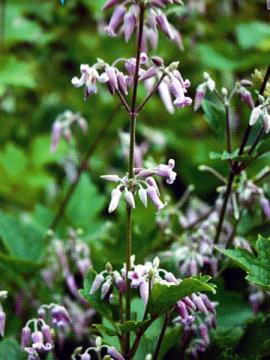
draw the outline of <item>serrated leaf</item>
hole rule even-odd
[[[196,292],[200,292],[207,291],[215,293],[215,284],[208,283],[209,279],[208,275],[203,277],[194,277],[185,279],[178,285],[166,285],[157,283],[153,287],[148,304],[148,310],[151,315],[160,315],[166,311],[179,300]]]
[[[224,138],[225,130],[225,110],[221,107],[209,100],[205,99],[203,102],[202,106],[204,111],[204,115],[206,120],[212,129],[214,133],[218,139],[222,139]]]
[[[246,279],[251,282],[261,287],[265,290],[270,291],[270,261],[269,263],[270,255],[270,239],[266,239],[261,236],[260,235],[256,244],[257,250],[257,254],[253,254],[245,249],[238,248],[234,250],[230,249],[226,250],[222,249],[217,249],[221,252],[227,256],[236,263],[243,269],[247,272]]]
[[[22,220],[19,220],[0,211],[0,238],[1,238],[5,248],[11,258],[26,261],[37,263],[41,262],[44,254],[45,248],[45,234],[34,227],[27,223]]]

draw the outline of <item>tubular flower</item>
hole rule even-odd
[[[111,199],[108,210],[110,214],[115,211],[119,205],[123,193],[126,202],[131,208],[135,208],[135,197],[138,193],[139,198],[145,207],[147,207],[147,199],[148,197],[159,211],[167,205],[160,200],[160,193],[156,182],[152,175],[158,175],[165,178],[168,184],[173,184],[177,175],[175,171],[173,170],[175,166],[175,161],[171,158],[166,166],[166,164],[160,164],[157,166],[149,169],[139,168],[134,168],[134,179],[130,180],[127,175],[121,178],[117,175],[104,175],[100,177],[105,180],[119,184],[116,188],[112,190]]]
[[[150,47],[156,49],[158,42],[158,29],[162,32],[182,50],[183,46],[181,35],[177,29],[171,24],[169,22],[166,15],[161,11],[169,4],[182,4],[182,1],[178,0],[173,0],[169,1],[165,0],[151,0],[146,3],[145,19],[144,24],[142,44],[144,52]],[[126,42],[128,42],[137,31],[139,22],[140,10],[140,1],[108,0],[103,7],[103,10],[108,10],[113,8],[112,14],[108,24],[105,28],[105,30],[109,36],[113,37],[123,34]]]

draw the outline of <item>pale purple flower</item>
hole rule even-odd
[[[24,326],[26,327],[23,327],[21,334],[21,348],[23,349],[28,346],[31,339],[31,330],[29,326]]]
[[[122,193],[118,188],[114,189],[113,188],[111,195],[111,201],[109,205],[108,212],[111,213],[116,210],[119,204]]]
[[[162,201],[160,199],[155,187],[153,186],[148,186],[147,189],[147,194],[151,200],[158,210],[162,210],[166,205],[166,203],[162,203]]]
[[[80,359],[83,360],[91,360],[91,358],[90,354],[86,353],[82,354]]]
[[[0,310],[0,334],[3,338],[4,335],[6,322],[6,315],[4,311],[2,310]]]
[[[270,204],[268,199],[263,196],[262,198],[261,196],[260,203],[261,207],[264,213],[268,220],[270,220]]]
[[[263,125],[265,133],[268,134],[270,130],[270,116],[266,110],[263,113]]]
[[[41,328],[41,331],[44,337],[45,342],[48,343],[53,344],[53,341],[51,329],[48,324],[43,324]]]
[[[202,83],[204,84],[201,84],[197,87],[196,92],[194,103],[194,111],[196,111],[200,108],[203,101],[205,97],[206,93],[206,84]]]
[[[267,10],[270,10],[270,0],[267,0],[266,4],[267,8]]]
[[[128,190],[126,190],[124,194],[125,198],[125,199],[127,203],[130,207],[130,208],[135,209],[135,202],[134,197],[132,192]]]
[[[131,6],[129,10],[126,13],[124,17],[124,31],[125,41],[128,42],[132,36],[134,32],[136,26],[137,16],[137,7],[135,6]]]
[[[170,40],[172,40],[174,39],[174,35],[170,24],[169,23],[167,18],[165,14],[160,14],[156,16],[156,18],[157,24],[164,34],[169,37]]]
[[[110,278],[106,280],[103,284],[101,288],[101,299],[104,299],[106,297],[110,290],[112,283],[111,284],[111,280]]]
[[[262,115],[263,114],[261,106],[260,105],[258,106],[253,108],[253,109],[251,113],[249,121],[249,125],[252,126],[255,124]]]
[[[144,206],[147,207],[147,190],[143,188],[140,188],[138,192],[139,197]]]
[[[172,158],[168,161],[168,165],[160,164],[157,168],[157,174],[160,176],[165,177],[167,178],[166,182],[169,184],[173,184],[174,180],[175,181],[177,174],[177,173],[173,171],[173,170],[175,166],[175,162]]]
[[[68,325],[70,322],[70,317],[65,307],[60,305],[55,305],[51,310],[51,314],[53,323],[57,325],[58,327],[62,327]]]
[[[125,360],[125,359],[118,351],[115,347],[109,347],[107,351],[109,355],[113,357],[116,360]]]
[[[131,287],[136,288],[137,288],[145,281],[146,269],[144,265],[136,265],[134,269],[128,273],[128,277],[131,281]]]
[[[105,10],[107,10],[116,5],[119,4],[120,0],[107,0],[102,9]]]
[[[140,297],[141,297],[145,305],[147,304],[149,296],[149,286],[148,282],[144,281],[140,284],[139,290],[140,292]]]
[[[105,279],[103,275],[101,274],[97,274],[92,285],[90,292],[90,294],[94,294],[101,286]]]
[[[249,91],[246,89],[244,87],[241,93],[242,100],[248,105],[250,109],[253,109],[255,105],[254,102],[253,98],[250,91]]]
[[[173,114],[175,110],[174,107],[170,91],[169,90],[169,86],[167,82],[163,81],[162,81],[158,89],[161,99],[167,111],[171,114]]]
[[[126,11],[126,10],[125,6],[119,5],[118,5],[113,12],[112,16],[108,25],[105,29],[109,36],[115,37],[117,35],[116,33],[122,22],[124,18]]]
[[[85,99],[86,99],[91,95],[96,93],[97,91],[96,83],[99,78],[99,75],[97,71],[94,67],[90,67],[90,66],[86,64],[83,64],[80,66],[81,78],[75,77],[72,78],[71,82],[74,87],[81,87],[85,85]]]
[[[52,128],[52,134],[51,151],[53,152],[57,151],[56,150],[61,137],[62,131],[62,126],[60,122],[59,121],[55,121]]]

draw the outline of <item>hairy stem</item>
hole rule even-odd
[[[108,120],[104,124],[98,133],[81,162],[79,166],[77,171],[77,175],[75,180],[70,186],[51,224],[49,229],[55,230],[59,224],[65,213],[67,207],[79,183],[82,173],[86,170],[88,162],[91,157],[95,151],[100,142],[103,138],[107,132],[111,123],[118,112],[119,108],[118,106],[108,118]]]
[[[139,78],[140,61],[142,44],[143,35],[144,17],[145,8],[142,3],[140,6],[140,14],[137,46],[136,63],[134,78],[133,91],[131,104],[130,111],[130,135],[129,154],[129,158],[128,171],[129,179],[132,180],[134,176],[134,156],[136,136],[136,122],[137,114],[136,110],[137,94]],[[130,321],[131,309],[131,295],[130,282],[128,278],[128,273],[131,269],[132,242],[132,210],[127,204],[127,239],[126,262],[126,321]],[[130,333],[127,333],[126,337],[125,352],[127,355],[130,350]]]

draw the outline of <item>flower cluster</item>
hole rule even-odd
[[[59,281],[59,275],[62,273],[67,287],[73,296],[78,297],[78,286],[75,279],[75,274],[83,278],[91,265],[90,252],[89,247],[82,241],[78,238],[79,232],[69,228],[68,236],[68,240],[64,242],[58,239],[53,239],[52,246],[53,251],[50,251],[49,266],[42,270],[42,275],[48,286],[52,287],[55,281]]]
[[[149,61],[147,54],[142,52],[140,57],[139,80],[143,82],[149,92],[155,87],[155,81],[156,79],[160,95],[167,109],[171,112],[173,111],[173,106],[178,107],[183,107],[188,106],[192,103],[192,99],[186,95],[187,89],[190,85],[189,80],[184,80],[179,70],[177,70],[179,63],[175,61],[167,67],[164,66],[164,61],[160,57],[154,56]],[[117,92],[119,96],[127,96],[132,85],[133,85],[136,66],[136,58],[118,59],[111,65],[100,59],[91,67],[85,63],[80,66],[81,78],[75,77],[72,80],[72,84],[76,87],[80,87],[85,86],[85,99],[97,92],[97,83],[105,84],[113,96]],[[120,69],[117,65],[124,62],[124,66]]]
[[[4,335],[6,322],[6,315],[3,309],[2,302],[2,301],[6,299],[8,295],[8,292],[4,290],[0,291],[0,334],[3,338]]]
[[[163,209],[166,205],[166,203],[162,203],[160,199],[160,193],[156,182],[153,176],[158,175],[166,178],[166,182],[169,184],[173,184],[177,175],[175,171],[173,170],[175,166],[175,162],[173,159],[169,159],[168,164],[161,164],[155,167],[150,169],[138,168],[134,168],[134,179],[129,179],[128,174],[122,178],[117,175],[108,175],[100,176],[105,180],[116,183],[120,184],[111,192],[111,201],[108,208],[109,214],[116,210],[119,204],[122,194],[123,194],[125,199],[127,203],[131,208],[135,208],[135,202],[134,195],[138,194],[139,198],[145,207],[147,207],[148,197],[151,200],[158,210]]]
[[[178,30],[171,24],[169,22],[166,15],[161,11],[169,4],[182,4],[182,0],[150,0],[146,1],[140,0],[131,1],[117,0],[108,0],[104,5],[103,10],[107,10],[111,8],[114,8],[113,12],[108,25],[106,26],[105,30],[109,36],[114,37],[118,34],[123,34],[127,43],[131,39],[132,35],[137,32],[138,28],[140,12],[140,6],[142,5],[147,10],[145,16],[143,32],[142,47],[145,52],[150,47],[155,49],[157,46],[159,37],[158,30],[160,30],[171,40],[176,43],[179,48],[183,49],[182,37]]]
[[[166,236],[174,238],[176,241],[172,244],[171,249],[162,253],[163,259],[173,258],[179,268],[181,274],[185,276],[190,276],[197,275],[202,272],[211,273],[214,277],[217,273],[220,256],[216,254],[214,241],[219,217],[221,201],[221,196],[216,201],[215,205],[211,208],[196,198],[191,199],[185,212],[179,211],[176,213],[179,223],[185,232],[179,236],[171,230],[172,224],[172,220],[169,214],[164,213],[165,217],[162,217],[163,214],[157,216],[157,223]],[[226,247],[233,234],[233,227],[227,218],[223,224],[221,234],[218,245],[220,247]],[[236,246],[250,250],[249,242],[242,237],[234,237],[232,243]],[[231,216],[232,212],[232,204],[229,203],[226,214]]]
[[[53,325],[59,328],[64,328],[70,324],[70,319],[69,315],[67,311],[63,306],[55,304],[51,304],[49,305],[42,305],[38,311],[38,318],[33,319],[29,320],[23,328],[21,336],[21,346],[28,356],[28,360],[38,360],[42,358],[47,353],[51,351],[54,347],[55,329],[54,331]]]
[[[198,317],[196,322],[188,324],[184,329],[184,333],[182,338],[182,342],[187,354],[189,354],[191,359],[201,359],[200,355],[204,353],[210,343],[210,334],[209,334],[211,330],[216,328],[216,323],[215,304],[211,302],[208,306],[208,313],[201,311],[205,314],[205,318],[203,320]]]
[[[182,279],[177,279],[174,274],[159,267],[160,261],[157,256],[152,262],[149,261],[144,264],[135,265],[135,257],[132,255],[131,262],[131,269],[128,273],[127,276],[130,281],[131,287],[138,290],[141,298],[146,305],[148,301],[151,290],[156,283],[167,285],[176,285],[180,283]],[[113,270],[110,264],[108,264],[103,272],[97,274],[91,288],[90,293],[92,294],[96,292],[100,289],[102,299],[106,298],[109,299],[113,296],[112,293],[114,287],[121,292],[125,292],[126,265],[124,265],[120,272]],[[175,307],[179,314],[182,324],[185,325],[195,320],[195,311],[203,312],[204,314],[208,314],[208,312],[214,313],[214,306],[205,294],[194,294],[190,297],[186,297],[182,300],[178,301]]]
[[[53,124],[52,128],[52,132],[51,151],[54,152],[57,150],[58,145],[61,138],[62,136],[68,143],[71,141],[72,135],[71,127],[76,124],[85,134],[87,131],[88,125],[86,120],[78,114],[73,112],[69,110],[66,110],[66,111],[58,116],[57,117]]]
[[[240,205],[246,208],[251,209],[257,204],[255,203],[259,203],[265,217],[269,220],[270,220],[270,203],[265,194],[264,190],[255,183],[247,178],[246,172],[242,172],[242,173],[239,185],[237,191],[239,201]]]
[[[117,349],[113,346],[102,345],[102,341],[101,337],[97,337],[95,340],[95,346],[92,346],[88,348],[82,353],[80,348],[77,350],[75,350],[72,356],[72,360],[80,359],[81,360],[89,360],[99,358],[97,359],[110,360],[125,360],[123,356],[119,353]],[[103,354],[106,353],[106,355]]]

